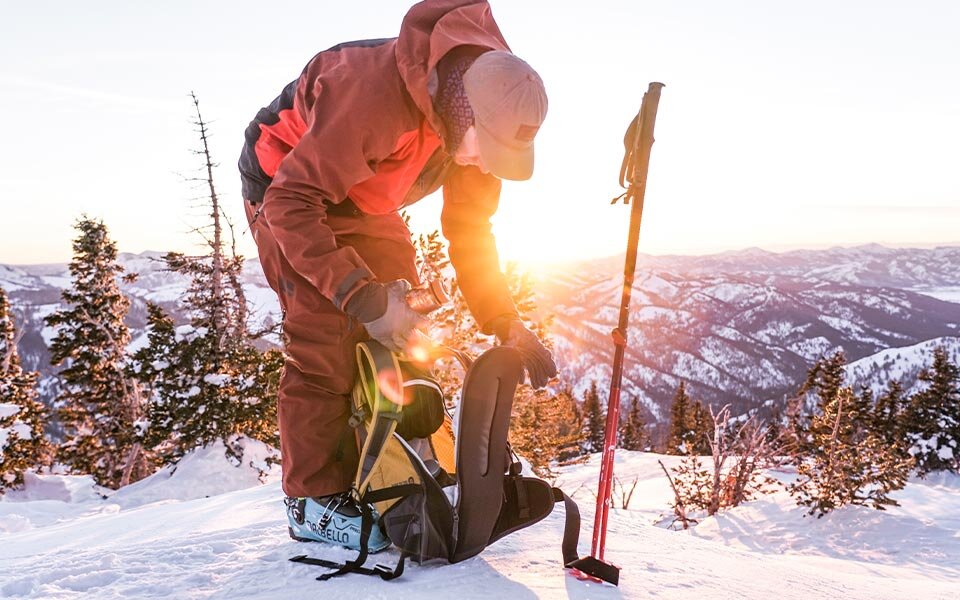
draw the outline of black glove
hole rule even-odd
[[[549,380],[557,375],[557,367],[550,352],[543,344],[534,332],[529,329],[520,321],[516,319],[510,319],[494,324],[494,329],[503,345],[513,347],[519,351],[523,365],[527,371],[530,383],[536,390],[545,386]]]
[[[371,338],[379,342],[391,351],[401,353],[405,350],[409,339],[415,329],[426,325],[427,319],[410,308],[406,301],[406,295],[412,286],[405,280],[401,279],[392,281],[384,285],[376,282],[369,283],[355,293],[344,308],[345,312],[358,319],[365,327]]]

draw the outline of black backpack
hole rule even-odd
[[[501,346],[488,350],[467,368],[455,424],[445,410],[441,389],[426,373],[402,361],[375,341],[358,344],[357,351],[360,374],[353,395],[354,412],[350,422],[355,428],[360,451],[359,467],[352,491],[362,509],[361,548],[357,558],[344,564],[303,556],[293,557],[292,561],[336,569],[317,578],[323,580],[349,573],[376,575],[387,581],[401,576],[407,557],[419,563],[434,560],[455,563],[475,556],[498,539],[537,522],[551,514],[555,503],[563,501],[567,518],[561,545],[564,567],[578,560],[577,550],[580,522],[578,506],[565,493],[539,478],[521,476],[521,466],[507,439],[514,394],[523,374],[519,353],[515,349]],[[379,525],[402,554],[396,566],[362,567],[368,556],[367,543],[371,529]],[[378,523],[368,505],[375,505],[380,516]]]

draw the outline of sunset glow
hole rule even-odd
[[[830,3],[825,0],[775,7],[756,0],[728,7],[709,2],[646,4],[622,1],[594,5],[586,27],[581,3],[492,1],[494,13],[513,50],[536,68],[545,81],[550,100],[548,116],[536,139],[536,169],[531,181],[506,182],[494,224],[502,258],[531,265],[622,253],[630,209],[608,204],[616,194],[624,130],[637,111],[648,81],[665,82],[657,123],[640,246],[640,252],[696,254],[758,246],[772,250],[878,242],[897,246],[958,242],[960,182],[955,175],[960,159],[960,80],[945,75],[957,71],[959,6],[949,1],[924,2],[923,9],[863,2]],[[249,43],[248,26],[238,5],[214,2],[190,7],[194,18],[183,19],[174,5],[62,4],[63,19],[50,23],[42,4],[13,5],[7,22],[19,24],[0,38],[0,50],[7,57],[0,80],[0,103],[17,118],[7,124],[10,144],[0,147],[0,194],[17,202],[5,216],[0,263],[33,263],[69,260],[72,222],[83,212],[104,219],[122,252],[197,250],[190,230],[204,216],[189,178],[196,167],[188,91],[195,90],[211,126],[217,186],[240,237],[238,249],[248,257],[256,254],[245,227],[235,163],[246,124],[318,50],[344,40],[394,36],[407,4],[381,1],[332,12],[322,5],[287,2],[289,12],[302,15],[266,49]],[[439,228],[440,198],[433,197],[412,208],[416,232]]]

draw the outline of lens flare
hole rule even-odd
[[[429,363],[434,359],[435,349],[435,344],[430,338],[418,331],[414,331],[408,340],[404,352],[405,357],[413,362],[420,363]]]
[[[404,397],[403,390],[395,372],[391,369],[378,373],[377,377],[378,385],[381,394],[387,399],[396,405],[403,406],[409,403]]]

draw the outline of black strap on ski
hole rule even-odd
[[[368,557],[369,549],[369,538],[373,524],[373,517],[370,505],[364,502],[358,502],[361,514],[360,550],[357,557],[352,561],[346,563],[341,566],[334,572],[321,575],[317,577],[317,581],[326,581],[332,578],[356,571],[362,567]]]
[[[377,576],[386,581],[394,579],[401,576],[404,571],[405,561],[410,553],[403,552],[396,566],[392,569],[384,565],[378,564],[372,569],[364,567],[358,567],[349,572],[371,576]],[[332,569],[339,569],[343,567],[342,564],[332,561],[310,557],[306,555],[300,555],[290,559],[289,561]]]

